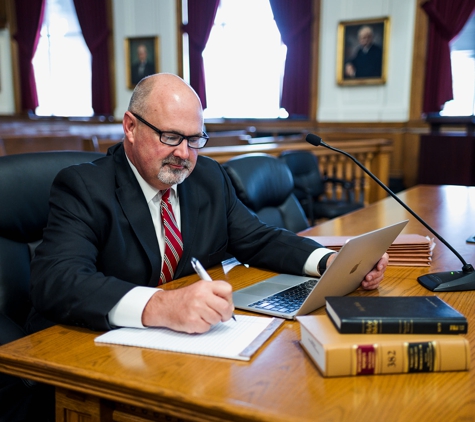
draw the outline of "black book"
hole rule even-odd
[[[345,296],[341,297],[326,297],[326,311],[340,333],[345,334],[467,334],[468,324],[466,317],[436,296],[426,296],[368,297]]]

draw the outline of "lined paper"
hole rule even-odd
[[[208,332],[201,334],[190,334],[178,332],[165,328],[122,328],[110,331],[96,338],[95,342],[148,348],[176,352],[243,360],[250,360],[252,355],[281,324],[284,321],[278,318],[235,315],[237,321],[231,320],[213,326]]]

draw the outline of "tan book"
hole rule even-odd
[[[324,377],[405,373],[411,373],[468,370],[470,365],[470,349],[468,340],[461,335],[435,335],[427,334],[423,335],[411,334],[407,335],[395,334],[340,334],[326,315],[306,316],[297,317],[301,330],[301,344]]]

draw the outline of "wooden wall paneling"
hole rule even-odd
[[[81,151],[84,150],[84,146],[83,137],[79,136],[16,136],[2,137],[4,151],[6,155],[35,152],[65,150],[77,150]]]
[[[416,8],[415,15],[415,25],[413,45],[412,68],[411,90],[408,129],[404,136],[402,144],[403,158],[401,170],[402,170],[404,187],[408,188],[417,184],[418,167],[419,163],[420,135],[418,132],[427,131],[427,125],[423,120],[423,115],[422,111],[424,91],[425,77],[426,57],[428,37],[428,18],[421,6],[427,0],[418,0],[414,3]]]
[[[389,177],[398,180],[402,182],[404,178],[404,166],[403,162],[404,152],[404,145],[405,131],[398,131],[400,132],[393,133],[387,137],[393,141],[393,151],[390,157],[389,168]]]
[[[420,147],[420,133],[409,132],[404,135],[403,148],[404,153],[403,156],[403,166],[402,170],[403,174],[403,181],[406,188],[408,188],[416,185],[417,183],[419,153]]]
[[[422,120],[422,111],[424,90],[425,76],[426,55],[428,34],[428,19],[426,14],[420,6],[428,0],[417,0],[416,3],[414,40],[413,41],[412,72],[409,120],[412,121]]]
[[[310,92],[311,92],[309,116],[309,120],[316,120],[318,105],[318,81],[319,75],[318,68],[320,29],[321,5],[321,0],[313,0],[313,25],[312,29],[313,35],[312,44],[311,73]]]

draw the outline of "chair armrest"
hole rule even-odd
[[[325,183],[331,183],[336,185],[340,185],[346,190],[354,188],[355,186],[354,182],[342,179],[330,177],[325,177],[324,182]]]
[[[303,192],[304,192],[306,196],[311,196],[312,192],[311,188],[302,183],[300,183],[294,179],[294,188]]]

